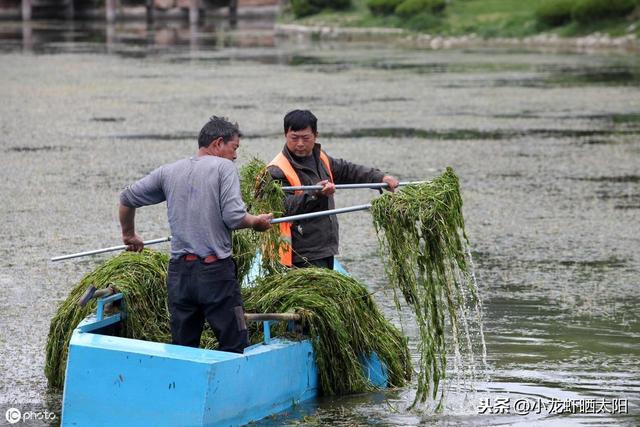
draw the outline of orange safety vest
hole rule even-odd
[[[290,222],[279,223],[280,229],[281,237],[284,242],[280,247],[280,261],[283,265],[291,267],[293,264],[292,235],[291,231],[292,223]],[[298,186],[302,185],[299,177],[288,159],[281,152],[270,162],[268,166],[275,166],[281,169],[285,176],[291,186]],[[330,181],[333,182],[333,176],[328,156],[321,149],[320,154],[320,159],[329,173]],[[304,192],[301,190],[297,190],[293,193],[297,195]]]

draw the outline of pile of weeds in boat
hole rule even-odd
[[[145,250],[141,253],[125,252],[108,260],[83,278],[72,290],[68,296],[61,304],[51,322],[46,351],[45,374],[51,387],[59,389],[63,386],[69,342],[73,331],[84,318],[95,311],[96,306],[95,299],[83,307],[78,306],[78,300],[91,285],[99,289],[106,288],[110,286],[123,293],[127,312],[124,335],[131,338],[164,343],[171,343],[171,336],[167,301],[166,280],[168,265],[168,255],[150,250]],[[202,347],[215,348],[217,344],[211,330],[203,332]]]
[[[95,310],[96,304],[94,300],[82,308],[78,304],[78,300],[91,285],[99,289],[111,286],[124,293],[128,314],[125,328],[129,336],[144,339],[148,337],[164,342],[170,334],[167,313],[166,289],[165,282],[168,259],[167,255],[146,250],[143,254],[128,252],[111,259],[83,278],[72,290],[67,298],[59,307],[57,313],[51,322],[46,352],[45,373],[51,387],[61,388],[63,384],[69,341],[73,331],[82,319]]]
[[[242,289],[246,312],[295,312],[301,314],[303,327],[312,339],[315,350],[322,389],[325,394],[334,395],[367,391],[372,388],[363,373],[361,355],[369,355],[374,351],[387,366],[390,384],[401,387],[411,376],[411,367],[406,339],[401,332],[386,320],[363,285],[351,278],[330,270],[318,269],[292,269],[260,278],[254,286]],[[146,249],[141,253],[125,252],[108,260],[83,278],[61,305],[51,323],[46,354],[45,372],[51,386],[58,389],[63,386],[69,340],[73,331],[84,317],[95,311],[95,300],[81,308],[76,302],[91,284],[99,289],[111,286],[124,294],[127,315],[124,336],[149,341],[167,343],[171,341],[166,285],[168,258],[165,254]],[[210,329],[206,327],[201,343],[203,348],[216,348],[216,341]],[[257,343],[261,338],[255,327],[251,340]]]
[[[424,403],[430,395],[443,404],[444,388],[439,384],[445,378],[447,349],[445,333],[447,317],[451,332],[454,360],[458,369],[474,370],[474,345],[479,341],[475,336],[479,330],[479,337],[484,348],[480,319],[480,302],[478,298],[464,226],[461,197],[458,178],[452,169],[448,168],[444,174],[426,183],[407,186],[395,194],[386,194],[373,201],[371,210],[390,284],[394,290],[396,305],[400,309],[399,292],[414,313],[419,331],[418,349],[420,356],[417,393],[413,405],[419,402]],[[470,322],[477,320],[478,328],[470,328]],[[469,315],[470,310],[474,311],[474,316]]]
[[[313,268],[288,270],[284,273],[270,275],[259,279],[254,287],[242,291],[247,311],[258,312],[294,312],[302,315],[302,328],[310,337],[314,347],[322,391],[326,395],[339,395],[369,391],[372,387],[364,373],[362,356],[367,356],[375,352],[387,367],[390,386],[403,386],[411,376],[411,367],[406,338],[398,329],[385,319],[365,286],[354,279],[332,270]]]

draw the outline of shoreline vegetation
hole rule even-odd
[[[414,47],[435,49],[474,46],[480,45],[492,47],[542,47],[577,50],[603,49],[640,50],[640,0],[533,0],[525,2],[517,0],[292,0],[281,12],[276,28],[277,35],[289,37],[306,37],[321,40],[356,41],[388,41]]]
[[[247,5],[238,9],[238,17],[246,19],[277,19],[274,28],[276,37],[284,38],[344,42],[383,43],[400,47],[426,49],[474,48],[529,49],[553,52],[580,52],[601,51],[640,52],[640,0],[359,0],[280,0],[280,4]],[[118,22],[146,20],[145,6],[122,5],[119,9]],[[158,22],[187,19],[188,11],[181,7],[153,12]],[[99,21],[105,16],[103,9],[89,9],[82,12],[82,20]],[[202,11],[203,17],[228,18],[228,8],[222,7]],[[19,10],[0,9],[0,21],[19,20]]]

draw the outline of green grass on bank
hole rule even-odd
[[[409,30],[446,36],[460,36],[474,33],[484,38],[499,37],[524,37],[544,32],[566,37],[577,36],[599,32],[615,36],[630,34],[640,37],[640,6],[631,14],[624,18],[601,20],[590,23],[578,23],[572,20],[558,27],[546,26],[536,19],[536,10],[549,0],[450,0],[442,14],[418,14],[405,20],[396,15],[374,16],[367,7],[366,0],[352,0],[352,7],[345,11],[326,10],[314,15],[296,19],[290,10],[286,10],[280,18],[280,22],[316,26],[371,27],[380,27],[403,28]]]

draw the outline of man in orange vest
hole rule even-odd
[[[286,186],[311,185],[319,184],[323,186],[322,190],[296,191],[286,196],[285,205],[285,216],[335,209],[334,197],[335,184],[362,183],[387,183],[389,191],[394,191],[399,183],[395,177],[385,174],[377,169],[359,165],[340,159],[328,156],[317,142],[317,119],[309,110],[293,110],[284,117],[284,133],[286,141],[284,148],[268,165],[268,171],[274,179],[279,180]],[[333,269],[334,257],[338,252],[339,233],[337,216],[331,216],[280,224],[281,235],[286,243],[281,250],[281,262],[288,266],[307,267],[312,266]]]

